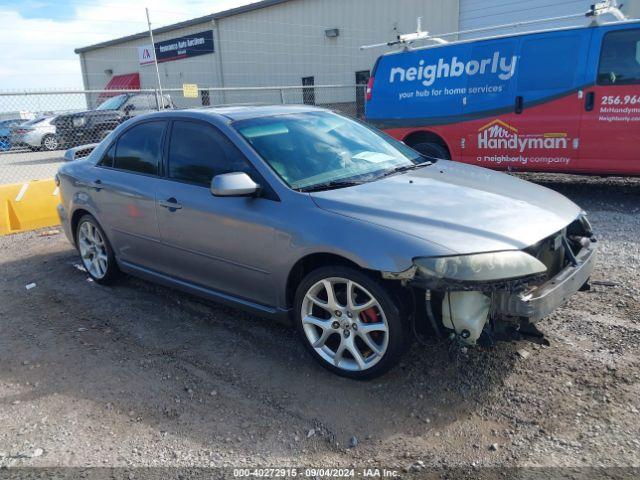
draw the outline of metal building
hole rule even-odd
[[[546,0],[263,0],[246,6],[205,16],[154,30],[156,56],[159,60],[160,78],[163,88],[181,88],[184,83],[198,84],[199,97],[189,104],[211,104],[250,101],[337,104],[361,99],[362,95],[352,88],[332,91],[329,96],[323,89],[324,98],[315,98],[321,92],[314,85],[353,85],[366,83],[373,64],[384,49],[360,50],[359,46],[393,40],[398,34],[415,31],[417,17],[422,17],[422,29],[435,34],[586,11],[593,0],[552,1]],[[141,88],[156,88],[157,80],[148,31],[77,49],[80,58],[84,85],[87,90]],[[300,86],[296,91],[224,91],[215,88],[270,86]],[[627,0],[627,11],[633,14],[640,0]],[[93,107],[99,102],[98,95],[88,98],[89,107]],[[298,97],[284,99],[285,95]]]

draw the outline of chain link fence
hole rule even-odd
[[[161,94],[156,90],[118,90],[14,92],[0,93],[0,185],[52,178],[63,161],[65,149],[99,142],[113,129],[129,118],[161,109],[182,109],[244,104],[307,104],[331,109],[353,117],[362,118],[364,113],[365,85],[324,85],[319,86],[288,86],[221,88],[199,88],[196,98],[185,98],[182,89],[165,89]]]

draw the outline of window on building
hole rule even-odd
[[[309,105],[315,105],[316,103],[315,92],[315,88],[313,88],[315,81],[313,76],[308,77],[302,77],[303,92],[302,90],[303,96],[303,103]]]
[[[600,85],[621,85],[636,84],[640,83],[640,29],[634,29],[632,30],[623,30],[607,33],[603,40],[597,82]]]
[[[210,98],[210,94],[209,90],[201,90],[201,100],[202,106],[209,106],[211,105]]]
[[[356,116],[361,119],[364,115],[365,109],[365,103],[366,87],[368,83],[370,76],[370,72],[371,71],[367,70],[355,72],[356,94]]]
[[[209,186],[213,177],[220,174],[240,171],[242,172],[251,173],[251,169],[244,156],[224,135],[212,126],[200,122],[184,121],[175,121],[172,129],[169,150],[169,177],[178,180],[204,186]]]
[[[135,126],[128,130],[119,137],[116,146],[116,151],[114,161],[114,168],[127,171],[146,174],[157,174],[160,162],[162,149],[162,140],[165,127],[165,121],[155,121],[153,122],[146,122]]]

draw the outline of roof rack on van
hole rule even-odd
[[[440,44],[446,44],[450,42],[444,38],[461,35],[478,33],[507,28],[513,28],[541,23],[579,18],[593,18],[592,24],[598,25],[602,16],[608,14],[612,15],[616,20],[621,21],[627,20],[627,17],[622,12],[619,7],[616,0],[606,0],[593,4],[587,12],[555,17],[545,18],[486,27],[451,32],[432,36],[426,31],[422,31],[422,17],[418,17],[417,22],[417,28],[416,32],[398,35],[396,40],[388,42],[361,46],[361,50],[388,46],[403,45],[406,50],[411,44],[417,41],[430,41]]]

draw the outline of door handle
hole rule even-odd
[[[158,202],[160,206],[169,209],[170,211],[174,211],[182,208],[182,205],[178,204],[177,200],[173,197],[172,197],[164,201],[160,201]]]
[[[585,111],[592,111],[594,107],[595,103],[595,93],[592,91],[588,92],[587,93],[585,99]]]
[[[79,185],[82,186],[89,188],[95,189],[96,191],[100,191],[103,187],[101,180],[100,181],[99,179],[92,182],[78,182]]]
[[[516,96],[515,99],[515,109],[514,107],[515,114],[520,114],[523,112],[524,106],[524,101],[522,96]]]

